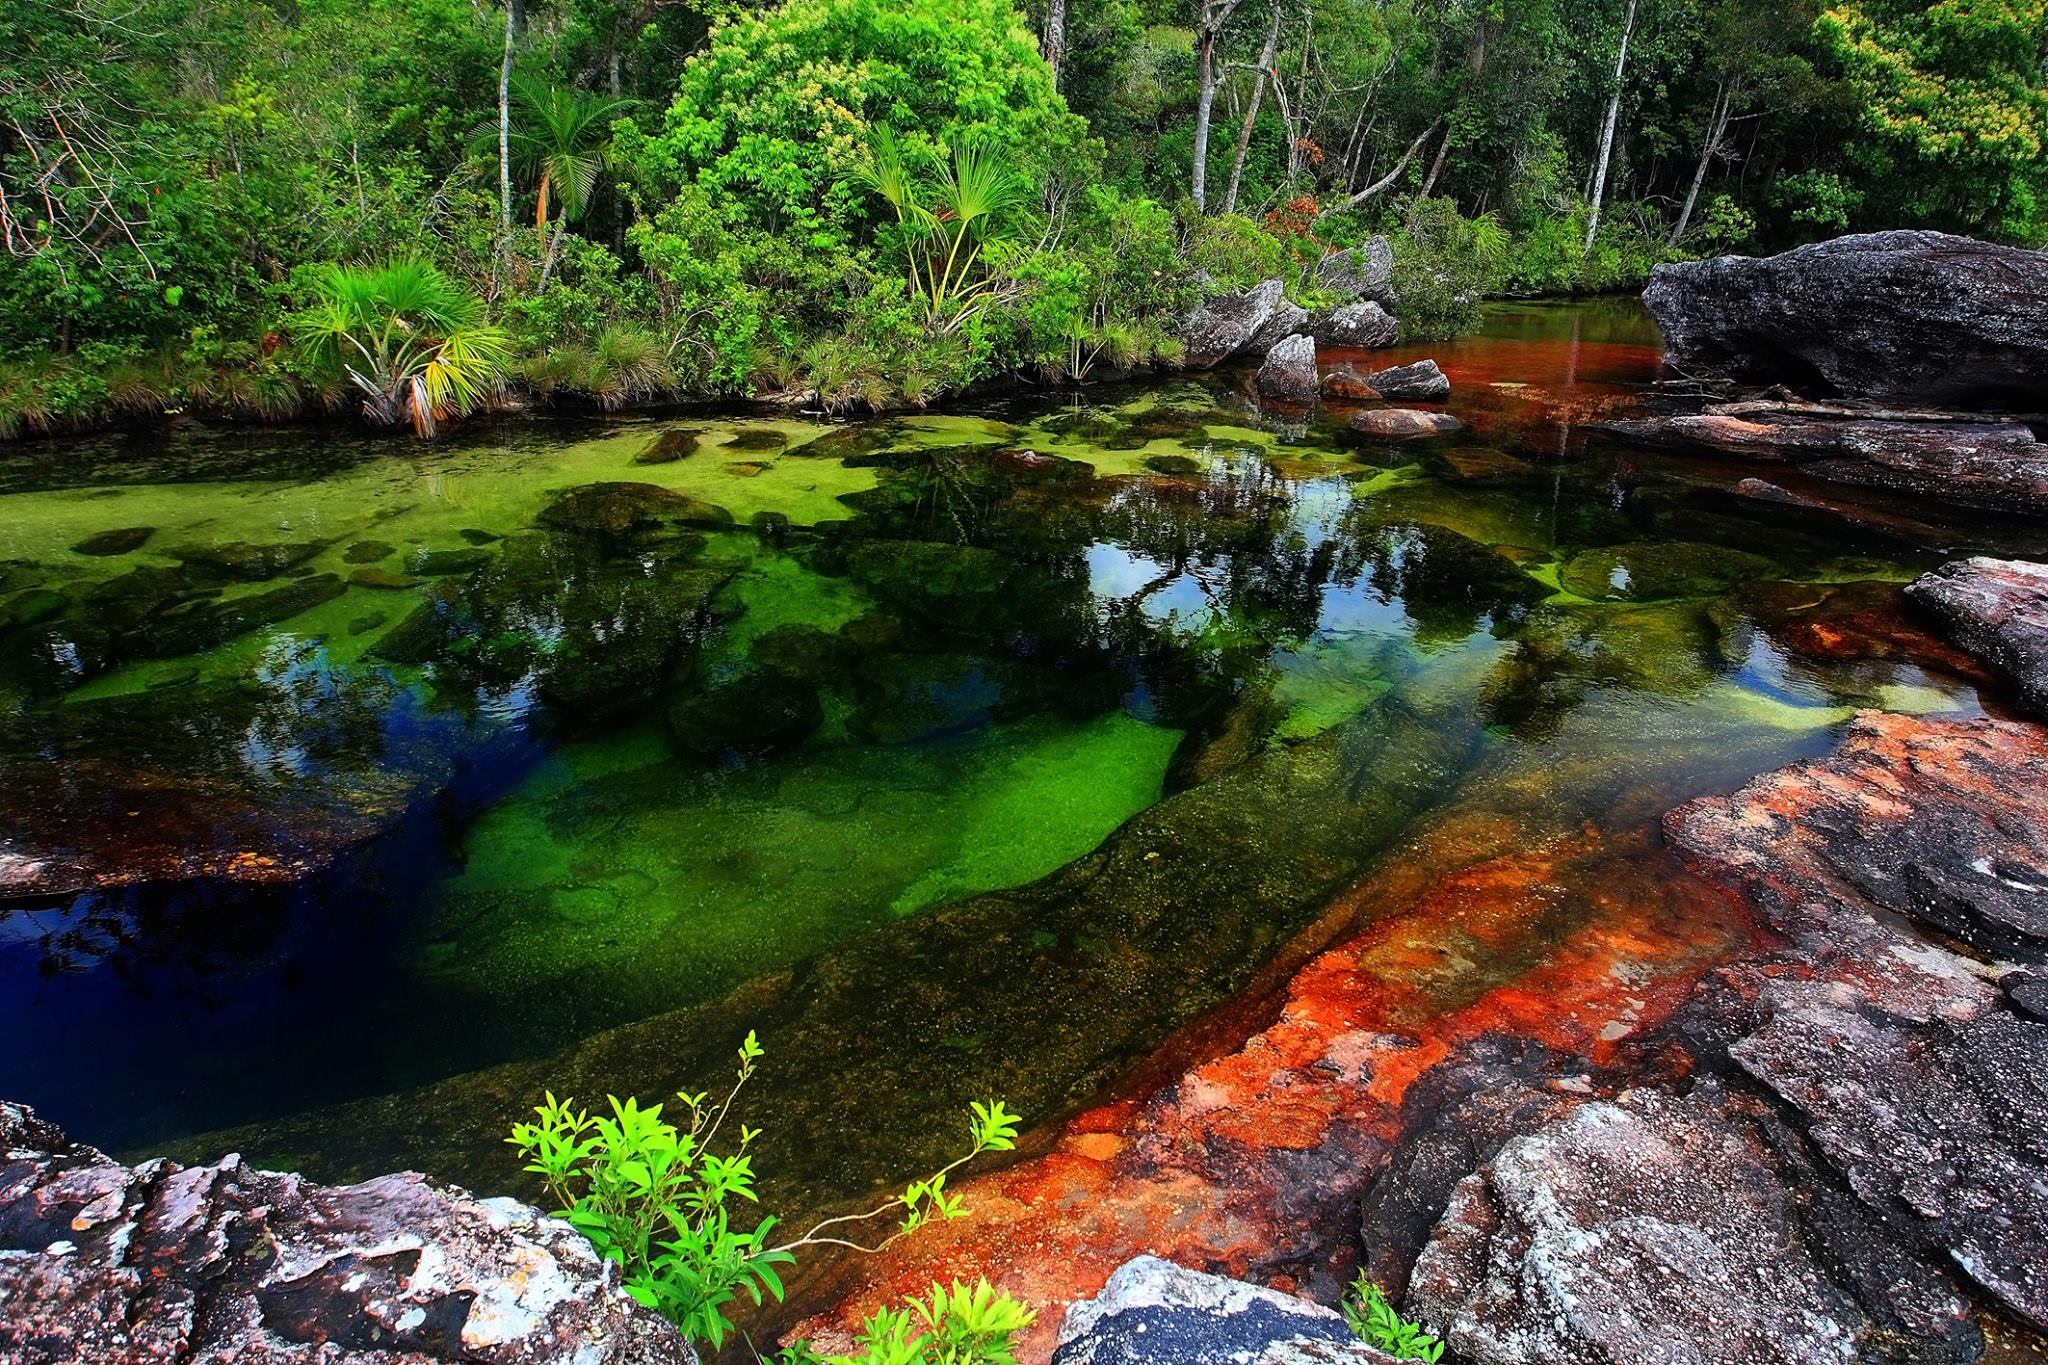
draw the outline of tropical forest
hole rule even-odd
[[[7,0],[0,4],[0,1039],[0,1365],[2027,1365],[2048,1361],[2048,0]]]

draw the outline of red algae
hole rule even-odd
[[[1233,1050],[1201,1062],[1150,1094],[1087,1111],[1068,1122],[1045,1155],[962,1188],[973,1216],[911,1239],[851,1271],[860,1278],[838,1307],[798,1329],[824,1344],[840,1339],[872,1308],[940,1279],[985,1276],[1045,1310],[1019,1350],[1026,1365],[1048,1359],[1064,1303],[1097,1291],[1114,1268],[1139,1251],[1285,1288],[1333,1288],[1351,1271],[1359,1195],[1420,1115],[1407,1102],[1414,1087],[1482,1041],[1513,1040],[1546,1058],[1538,1079],[1577,1094],[1684,1068],[1683,1055],[1657,1046],[1653,1032],[1716,966],[1760,945],[1760,931],[1733,898],[1685,875],[1644,826],[1613,834],[1589,827],[1518,849],[1515,822],[1485,814],[1446,818],[1338,899],[1330,914],[1371,922],[1362,933],[1312,959],[1293,977],[1276,1017]]]

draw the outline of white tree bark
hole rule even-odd
[[[1725,132],[1732,105],[1730,83],[1725,77],[1719,88],[1698,164],[1680,213],[1666,244],[1667,249],[1675,248],[1685,234],[1713,156],[1718,149]]]
[[[1591,208],[1583,250],[1590,252],[1597,235],[1624,82],[1629,45],[1636,16],[1638,0],[1628,0],[1610,97],[1605,115],[1590,198]]]
[[[1242,0],[1201,0],[1197,12],[1196,66],[1199,92],[1196,115],[1191,182],[1191,195],[1198,209],[1206,210],[1206,178],[1209,136],[1215,92],[1215,58],[1220,32]]]
[[[1272,0],[1269,29],[1259,57],[1257,78],[1252,98],[1240,126],[1231,172],[1222,208],[1224,214],[1235,213],[1241,182],[1242,171],[1268,79],[1278,80],[1274,67],[1283,12],[1280,0]]]

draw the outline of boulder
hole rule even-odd
[[[1270,317],[1252,336],[1238,354],[1238,359],[1258,359],[1269,355],[1275,347],[1288,338],[1308,330],[1311,318],[1306,310],[1284,297],[1276,305]]]
[[[603,482],[571,488],[556,497],[537,517],[537,524],[552,529],[616,540],[640,539],[674,526],[730,527],[734,517],[725,508],[659,486],[632,482]]]
[[[1704,412],[1612,421],[1596,425],[1629,443],[1684,452],[1790,463],[1824,480],[1942,499],[1948,502],[2008,512],[2037,514],[2048,512],[2048,443],[2037,442],[2027,425],[2007,421],[1899,419],[1813,412],[1799,407],[1748,403],[1710,406]]]
[[[1380,408],[1362,411],[1354,415],[1347,424],[1347,432],[1371,440],[1398,441],[1449,434],[1463,428],[1463,422],[1447,413],[1399,408]]]
[[[1319,345],[1360,348],[1381,348],[1394,345],[1398,337],[1398,322],[1376,302],[1364,301],[1342,306],[1322,314],[1313,323],[1312,334]]]
[[[1691,375],[1715,374],[1849,396],[2038,411],[2048,406],[2048,314],[2040,305],[2048,293],[2048,253],[2002,246],[1937,232],[1902,230],[1844,237],[1761,259],[1733,256],[1656,267],[1643,298],[1664,333],[1668,361]]]
[[[324,541],[187,543],[169,548],[167,554],[197,572],[214,577],[251,581],[266,581],[284,574],[313,558],[330,543]]]
[[[1366,381],[1386,398],[1395,401],[1441,401],[1450,397],[1451,383],[1433,358],[1367,373]]]
[[[2024,704],[2039,716],[2048,717],[2048,565],[2019,561],[1977,557],[1947,564],[1915,581],[1906,591],[1939,618],[1953,639],[2015,681]]]
[[[1827,1281],[1800,1236],[1797,1204],[1759,1140],[1705,1090],[1685,1099],[1648,1091],[1584,1104],[1553,1123],[1511,1140],[1460,1184],[1413,1270],[1408,1297],[1410,1311],[1445,1339],[1455,1358],[1478,1365],[1532,1365],[1536,1362],[1625,1361],[1741,1365],[1762,1361],[1835,1365],[1855,1358],[1854,1345],[1872,1326],[1852,1300]]]
[[[679,752],[715,762],[760,758],[790,749],[802,743],[823,721],[823,709],[816,683],[775,670],[756,668],[708,687],[682,693],[667,706],[666,716],[671,739]]]
[[[1184,1268],[1154,1256],[1140,1255],[1117,1269],[1096,1297],[1075,1302],[1067,1309],[1053,1365],[1211,1365],[1234,1361],[1252,1365],[1316,1365],[1321,1362],[1352,1362],[1356,1365],[1393,1365],[1393,1359],[1355,1339],[1342,1316],[1334,1311],[1272,1290]]]
[[[1394,260],[1391,245],[1384,236],[1374,236],[1360,246],[1327,253],[1316,265],[1315,275],[1318,286],[1327,292],[1348,299],[1365,299],[1383,306],[1391,306],[1393,301],[1391,282]]]
[[[1220,295],[1204,298],[1179,331],[1185,348],[1184,366],[1190,369],[1209,369],[1235,356],[1266,325],[1283,299],[1284,287],[1280,279],[1269,279],[1242,295]]]
[[[662,432],[632,458],[633,465],[650,466],[672,463],[686,458],[695,452],[700,442],[700,436],[695,430],[673,429]]]
[[[1316,344],[1308,335],[1295,334],[1284,339],[1271,350],[1255,377],[1255,386],[1261,397],[1305,406],[1313,404],[1317,397]]]
[[[625,1295],[616,1272],[571,1226],[509,1199],[482,1200],[408,1172],[337,1188],[247,1167],[237,1155],[193,1168],[158,1159],[130,1168],[76,1143],[24,1107],[0,1102],[0,1357],[21,1365],[84,1361],[145,1365],[434,1365],[439,1361],[477,1365],[694,1365],[694,1352],[674,1329]]]
[[[1383,396],[1360,376],[1351,371],[1337,370],[1323,375],[1320,386],[1323,398],[1344,402],[1355,403],[1380,400]]]
[[[71,548],[74,553],[94,557],[110,557],[129,553],[145,544],[155,531],[150,527],[127,527],[100,532],[76,543]]]

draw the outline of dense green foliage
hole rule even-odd
[[[268,419],[321,403],[390,414],[292,321],[321,306],[334,267],[434,266],[503,330],[511,383],[544,400],[619,404],[672,392],[753,393],[815,388],[828,405],[919,403],[987,375],[1076,376],[1177,358],[1172,326],[1203,279],[1230,286],[1279,272],[1304,291],[1323,251],[1384,231],[1396,242],[1401,310],[1413,333],[1458,328],[1483,294],[1623,288],[1668,256],[1781,246],[1846,230],[1921,224],[2030,243],[2048,238],[2048,0],[1131,0],[651,0],[355,0],[30,0],[0,19],[0,436],[173,409]],[[957,201],[994,194],[971,220]]]
[[[970,1287],[956,1280],[950,1288],[935,1284],[928,1298],[910,1297],[900,1308],[880,1308],[864,1322],[852,1354],[820,1356],[804,1342],[783,1350],[777,1357],[778,1365],[1014,1365],[1011,1337],[1035,1320],[1036,1312],[982,1280]]]
[[[764,1053],[751,1032],[741,1045],[735,1083],[719,1103],[707,1093],[678,1095],[689,1125],[682,1129],[664,1117],[662,1104],[643,1108],[635,1099],[608,1099],[609,1115],[593,1115],[549,1094],[531,1122],[514,1124],[509,1140],[526,1159],[525,1169],[541,1178],[564,1219],[586,1235],[602,1255],[620,1265],[626,1293],[671,1321],[688,1337],[719,1346],[731,1330],[729,1307],[744,1293],[756,1304],[784,1293],[778,1271],[807,1247],[827,1245],[875,1250],[933,1220],[964,1217],[965,1203],[945,1188],[948,1176],[977,1156],[1014,1146],[1018,1119],[998,1101],[973,1104],[967,1153],[867,1212],[825,1220],[801,1236],[778,1243],[772,1215],[736,1225],[740,1209],[756,1201],[750,1148],[760,1133],[741,1123],[721,1152],[719,1141],[736,1100]],[[899,1359],[879,1346],[909,1347],[909,1311],[919,1312],[929,1329],[1000,1343],[1021,1323],[985,1290],[963,1291],[934,1291],[934,1300],[870,1326],[877,1343],[876,1359]],[[852,1240],[848,1228],[887,1226],[894,1219],[894,1230],[873,1244]]]

